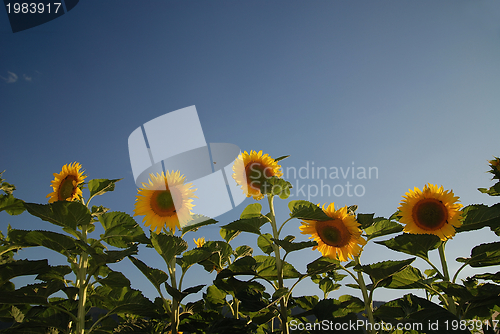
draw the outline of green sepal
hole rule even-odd
[[[411,255],[417,256],[423,259],[428,259],[428,253],[430,250],[437,249],[441,245],[442,241],[438,236],[430,234],[409,234],[405,233],[388,240],[382,241],[376,241],[375,243],[383,245],[390,249]]]
[[[302,200],[290,201],[288,205],[290,212],[290,217],[303,220],[313,220],[322,221],[333,220],[325,213],[322,208],[308,201]]]

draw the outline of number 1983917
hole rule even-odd
[[[56,13],[60,10],[61,3],[46,3],[48,4],[40,3],[7,3],[6,6],[8,14],[13,13],[17,14],[20,13],[25,14],[29,13],[33,14],[38,13]]]

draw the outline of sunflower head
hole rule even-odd
[[[198,248],[202,247],[205,243],[205,238],[203,237],[197,239],[193,239],[197,247]]]
[[[495,156],[493,160],[489,160],[491,170],[489,172],[493,174],[493,179],[500,179],[500,158],[496,157]]]
[[[73,163],[64,165],[60,173],[54,173],[54,180],[50,182],[52,187],[54,191],[45,197],[49,198],[49,204],[57,201],[68,201],[79,200],[82,196],[81,185],[86,177],[87,176],[83,175],[84,171],[80,171],[81,167],[80,163],[75,162]]]
[[[185,184],[185,177],[178,171],[165,173],[150,174],[149,184],[142,184],[144,188],[140,188],[136,197],[134,212],[134,216],[144,215],[145,226],[150,226],[150,228],[158,234],[163,228],[167,228],[174,232],[176,227],[180,229],[186,225],[192,218],[192,214],[191,210],[194,205],[192,204],[193,198],[198,198],[194,195],[195,189],[191,189],[192,183]]]
[[[283,174],[281,170],[281,166],[272,158],[267,154],[262,155],[262,151],[257,152],[252,150],[250,153],[245,152],[239,155],[233,166],[233,178],[242,188],[247,197],[252,197],[256,200],[261,200],[264,196],[260,189],[266,180],[274,176],[281,177]]]
[[[455,197],[452,191],[444,191],[442,185],[441,187],[431,184],[424,185],[423,191],[416,187],[413,190],[409,189],[404,196],[400,204],[401,217],[400,222],[405,225],[403,232],[417,234],[433,234],[441,238],[442,242],[455,236],[455,228],[460,227],[461,225],[462,212],[460,210],[462,206],[458,201],[459,197]]]
[[[334,203],[330,203],[327,208],[323,204],[323,211],[333,219],[325,221],[305,220],[300,227],[302,234],[310,234],[309,239],[313,239],[319,244],[313,247],[313,250],[317,249],[326,257],[339,260],[343,262],[360,255],[362,248],[366,243],[366,240],[361,237],[362,232],[354,215],[348,213],[347,206],[339,209],[335,211]]]

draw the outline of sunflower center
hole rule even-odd
[[[267,168],[262,164],[257,162],[253,162],[255,163],[248,164],[245,168],[247,179],[247,184],[252,188],[259,190],[261,186],[266,180],[272,176],[271,168]]]
[[[76,180],[77,180],[75,176],[69,175],[62,181],[59,187],[59,200],[65,200],[71,197],[72,197],[76,187],[75,188]]]
[[[158,215],[163,217],[166,216],[172,216],[176,213],[175,202],[174,197],[170,190],[155,190],[151,198],[151,209]]]
[[[318,222],[316,226],[318,235],[324,243],[330,246],[337,247],[342,247],[349,243],[350,238],[350,234],[346,227],[340,219],[335,220]]]
[[[414,207],[412,211],[413,219],[418,226],[422,229],[432,231],[437,230],[444,226],[447,221],[448,217],[448,211],[445,205],[440,201],[436,199],[432,198],[427,198],[419,201]]]

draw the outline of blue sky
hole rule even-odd
[[[496,202],[475,189],[492,185],[486,159],[500,155],[497,136],[500,117],[500,3],[496,1],[270,1],[88,1],[81,1],[73,10],[49,23],[13,34],[6,13],[0,15],[0,96],[2,135],[0,150],[0,170],[7,170],[3,177],[17,186],[16,196],[28,202],[45,203],[53,173],[60,171],[62,165],[78,160],[91,178],[124,178],[113,192],[95,202],[132,215],[136,191],[128,155],[127,138],[141,124],[169,112],[195,104],[208,143],[234,143],[244,150],[262,150],[272,156],[292,155],[281,165],[298,169],[308,164],[327,167],[377,167],[379,178],[323,180],[331,185],[362,185],[364,196],[311,196],[314,203],[334,202],[340,206],[358,204],[359,212],[387,216],[395,212],[403,194],[410,188],[432,182],[454,190],[464,205],[478,203],[492,204]],[[456,236],[448,245],[449,259],[468,255],[475,244],[496,240],[496,236],[488,230]],[[0,215],[0,230],[5,232],[8,224],[21,229],[55,229],[26,214],[15,217]],[[362,257],[363,264],[406,257],[369,242]],[[155,293],[129,262],[117,266],[151,299]],[[301,272],[320,253],[304,250],[289,258]],[[209,283],[214,275],[202,274],[203,270],[194,269],[185,286]],[[206,236],[210,240],[219,240],[218,227],[209,227],[187,237],[193,247],[192,237]],[[236,209],[217,218],[222,225],[236,219],[245,205],[253,202],[249,199]],[[49,253],[25,250],[20,257],[49,257],[52,264],[64,260]],[[308,282],[298,286],[296,295],[320,293]],[[163,263],[143,250],[138,254],[152,266],[161,267]],[[240,235],[232,245],[255,244],[254,235]],[[307,239],[298,233],[299,221],[290,222],[284,233]],[[402,293],[377,290],[375,299],[395,298]],[[286,201],[277,203],[278,220],[287,219]],[[307,187],[320,186],[321,180],[291,179]],[[333,297],[346,293],[361,294],[345,287]],[[417,262],[422,271],[428,268]],[[186,125],[185,136],[191,135]]]

